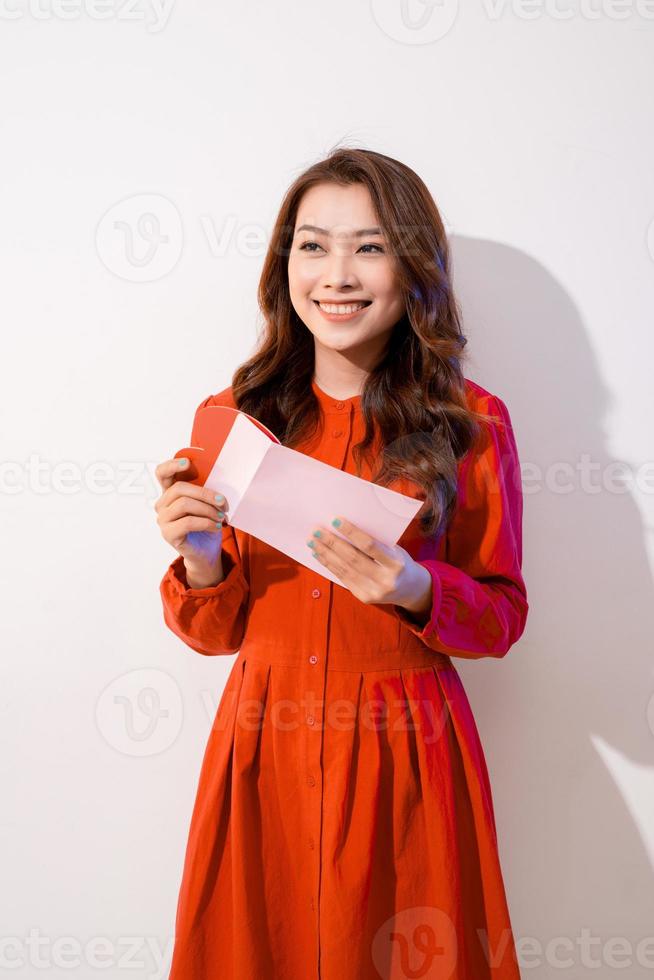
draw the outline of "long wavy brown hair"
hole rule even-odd
[[[264,323],[254,354],[232,374],[232,395],[238,408],[262,421],[290,449],[312,436],[321,421],[320,407],[311,385],[314,373],[314,338],[291,304],[287,267],[299,205],[304,193],[318,183],[362,184],[368,187],[380,225],[386,237],[405,302],[405,313],[392,329],[385,352],[366,379],[361,399],[366,436],[352,448],[358,476],[364,455],[373,469],[373,482],[386,486],[413,483],[424,502],[418,516],[421,535],[440,534],[449,518],[456,498],[458,461],[477,443],[483,421],[503,422],[499,417],[479,414],[468,406],[462,365],[466,339],[462,333],[461,316],[450,277],[450,251],[442,219],[427,186],[413,170],[393,158],[368,149],[338,147],[299,175],[286,192],[273,230],[258,286],[258,300]],[[373,458],[371,452],[376,431],[381,436],[382,455]]]

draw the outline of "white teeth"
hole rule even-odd
[[[340,314],[347,315],[365,307],[367,303],[347,304],[327,304],[319,303],[320,308],[324,311],[331,314]]]

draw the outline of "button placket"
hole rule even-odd
[[[321,577],[310,591],[312,600],[325,599],[311,607],[312,645],[305,654],[305,668],[308,688],[312,690],[316,702],[308,700],[304,707],[305,760],[306,800],[308,818],[305,853],[313,870],[311,893],[308,897],[310,908],[316,915],[318,931],[320,927],[320,887],[322,858],[321,843],[325,786],[322,769],[322,758],[326,711],[325,699],[327,691],[328,643],[330,618],[332,613],[333,583]],[[326,409],[323,449],[325,461],[341,470],[345,469],[348,450],[355,422],[354,408],[350,402],[332,400]]]
[[[340,469],[344,469],[347,453],[347,448],[352,430],[353,420],[352,412],[349,405],[343,402],[335,402],[331,420],[333,427],[330,431],[332,440],[334,440],[333,447],[335,451],[333,465]],[[341,406],[340,410],[337,406]]]
[[[321,850],[320,844],[322,828],[323,788],[321,765],[323,729],[322,721],[324,710],[326,655],[326,638],[328,634],[329,602],[315,606],[316,626],[314,651],[318,647],[318,653],[309,650],[306,654],[307,685],[304,689],[303,704],[306,739],[305,759],[306,799],[308,820],[305,853],[309,859],[312,870],[311,881],[311,892],[308,898],[311,910],[319,917],[320,902]],[[320,597],[322,591],[316,588],[311,591],[314,598]]]

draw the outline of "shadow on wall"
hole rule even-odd
[[[569,965],[562,975],[572,976],[583,963],[578,942],[584,928],[602,941],[590,946],[592,958],[603,965],[594,975],[614,975],[601,947],[613,937],[625,937],[632,945],[631,980],[652,976],[635,950],[639,941],[654,934],[654,884],[648,843],[640,831],[648,816],[638,817],[636,769],[654,764],[654,704],[647,709],[652,693],[654,605],[643,523],[628,482],[621,493],[607,445],[606,422],[612,404],[592,348],[592,324],[584,323],[569,296],[538,261],[502,244],[451,236],[454,282],[471,354],[463,373],[505,400],[513,422],[522,466],[524,491],[523,566],[530,607],[525,633],[503,660],[455,660],[475,713],[490,770],[501,858],[516,941],[533,936],[544,948],[556,937],[568,942],[553,953]],[[561,977],[563,971],[543,956],[526,957],[531,978]],[[639,461],[625,461],[633,477]],[[654,958],[654,943],[649,943],[649,964]]]

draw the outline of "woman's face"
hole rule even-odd
[[[393,327],[403,315],[405,306],[396,278],[392,258],[378,221],[368,189],[362,184],[342,186],[324,182],[313,187],[305,193],[299,205],[288,263],[290,297],[295,311],[314,336],[315,343],[335,351],[371,354],[371,365],[386,345]],[[366,305],[361,311],[350,314],[343,312],[365,300]]]

